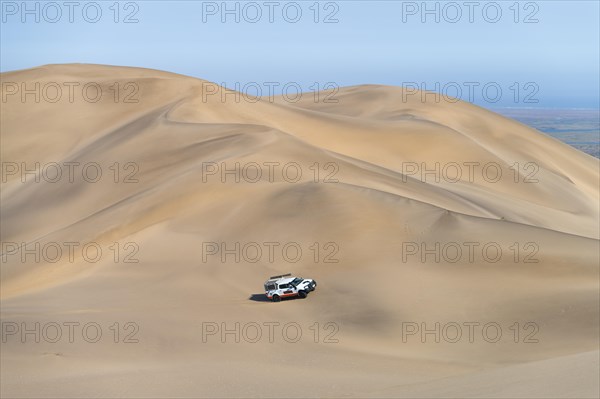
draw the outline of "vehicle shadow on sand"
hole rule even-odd
[[[251,294],[248,298],[248,300],[252,301],[261,302],[273,302],[268,298],[267,298],[266,294]],[[302,299],[296,296],[297,297],[286,298],[282,298],[282,301],[289,301],[291,300]]]
[[[248,300],[259,302],[271,302],[271,300],[267,298],[266,294],[253,294],[249,296]]]

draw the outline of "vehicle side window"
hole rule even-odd
[[[289,284],[280,284],[279,287],[281,289],[285,289],[289,288]]]

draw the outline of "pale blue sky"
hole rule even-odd
[[[22,2],[2,0],[0,68],[3,72],[46,64],[76,62],[136,66],[165,70],[203,78],[230,86],[252,82],[296,82],[307,91],[315,81],[322,85],[330,81],[340,86],[367,83],[398,85],[415,83],[433,90],[436,82],[448,88],[448,94],[454,95],[457,84],[463,89],[462,98],[469,101],[468,82],[477,82],[472,101],[484,106],[571,107],[598,108],[600,58],[599,1],[522,1],[472,2],[474,23],[469,22],[469,9],[465,1],[449,2],[427,2],[427,8],[439,7],[440,23],[435,23],[435,14],[427,14],[425,23],[421,21],[423,2],[389,1],[323,1],[319,3],[319,23],[314,22],[315,1],[275,1],[274,23],[268,21],[268,8],[263,1],[256,1],[264,15],[256,24],[243,19],[243,9],[249,19],[254,17],[256,8],[246,5],[253,2],[228,2],[227,7],[239,6],[241,22],[236,23],[233,15],[228,15],[225,24],[221,20],[222,2],[188,1],[123,1],[118,4],[120,11],[115,24],[114,1],[96,1],[103,14],[97,23],[84,20],[82,9],[87,6],[87,19],[94,19],[96,7],[93,2],[77,1],[71,23],[65,1],[56,1],[63,16],[54,24],[56,7],[43,2],[27,2],[27,8],[34,9],[38,3],[40,22],[35,22],[36,13],[23,15]],[[494,91],[485,99],[482,86],[491,83],[503,91],[498,103],[492,103]],[[297,3],[303,15],[296,24],[285,21],[282,9],[287,6],[288,18],[294,18]],[[132,12],[138,23],[122,23],[125,16]],[[338,23],[322,23],[325,16],[332,12]],[[496,23],[486,22],[495,18],[497,8],[503,12]],[[531,94],[536,103],[524,103],[526,94]],[[463,15],[457,22],[452,23],[458,9]],[[523,23],[528,14],[538,22]],[[515,100],[515,92],[517,85],[521,91]],[[217,7],[216,15],[207,14]]]

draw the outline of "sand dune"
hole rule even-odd
[[[471,104],[453,100],[425,101],[396,87],[362,85],[292,102],[283,98],[250,100],[203,80],[146,69],[89,65],[51,65],[2,74],[1,154],[3,165],[1,203],[2,395],[13,397],[51,396],[304,397],[308,396],[405,397],[598,397],[599,273],[599,161],[535,130]],[[307,298],[274,304],[259,300],[263,282],[268,276],[287,272],[316,279],[320,287]],[[80,337],[49,342],[43,331],[44,325],[69,322],[100,324],[104,337],[93,344]],[[269,343],[264,322],[298,323],[303,337],[293,344],[279,334]],[[242,326],[240,343],[234,335],[204,335],[208,326],[230,327]],[[35,326],[40,322],[41,342],[6,329]],[[256,322],[262,326],[263,339],[249,343],[242,330]],[[104,94],[97,102],[86,100],[79,89],[91,83]],[[137,343],[123,343],[127,322],[135,323]],[[21,97],[22,83],[31,88],[40,85],[40,102],[31,94]],[[64,90],[59,102],[48,101],[50,91],[55,83]],[[237,242],[241,250],[214,253],[214,244],[234,249]],[[281,251],[285,246],[302,250],[300,257]],[[62,177],[54,179],[55,163],[61,167]],[[75,88],[73,102],[66,95],[69,85]],[[73,181],[66,177],[69,165],[74,168]],[[114,343],[114,322],[121,334]],[[439,332],[422,335],[424,327]],[[458,325],[463,336],[454,340]],[[53,257],[58,246],[63,256]]]

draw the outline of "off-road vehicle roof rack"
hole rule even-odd
[[[286,274],[274,276],[271,276],[269,279],[269,280],[278,279],[283,277],[287,277],[293,275],[290,273],[288,273]]]

